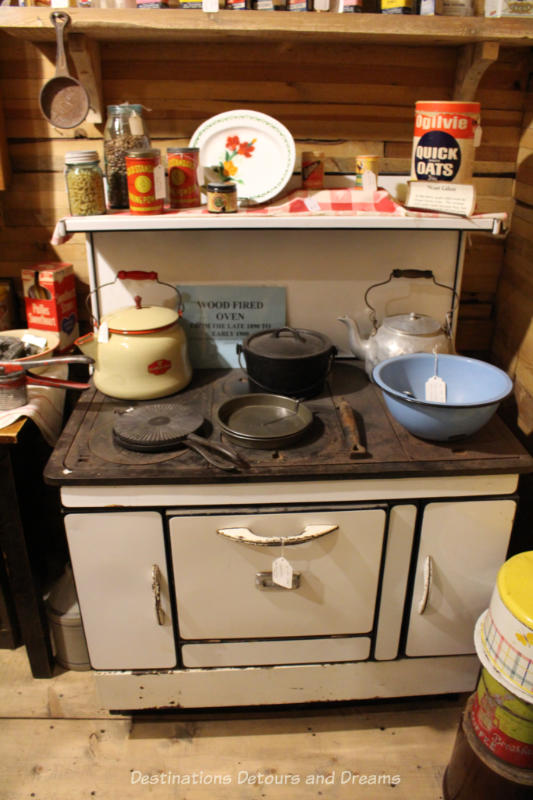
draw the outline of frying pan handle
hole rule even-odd
[[[307,525],[300,534],[283,537],[266,537],[257,535],[251,530],[247,528],[234,528],[218,529],[217,533],[230,539],[251,545],[262,546],[280,546],[295,545],[316,539],[332,532],[338,529],[338,525]]]
[[[57,42],[56,69],[55,76],[58,77],[70,77],[69,76],[64,45],[64,30],[70,21],[69,15],[64,12],[59,11],[51,12],[50,19],[56,30]]]
[[[229,471],[248,465],[240,456],[231,450],[217,443],[198,436],[190,432],[183,440],[183,443],[190,447],[194,450],[213,466]],[[210,450],[220,453],[226,460],[218,458],[211,453]]]

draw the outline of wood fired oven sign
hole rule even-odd
[[[236,345],[252,334],[268,329],[286,326],[286,306],[285,287],[211,285],[177,286],[182,295],[184,306],[182,322],[187,335],[190,360],[194,368],[223,368],[239,366]]]

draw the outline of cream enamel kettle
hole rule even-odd
[[[179,321],[182,311],[182,303],[180,291],[170,284],[159,281],[157,273],[138,270],[120,270],[115,280],[98,288],[112,285],[118,280],[151,280],[168,287],[177,293],[178,301],[177,310],[162,306],[142,305],[142,298],[136,295],[134,306],[119,309],[103,317],[98,330],[78,338],[75,343],[85,355],[89,356],[95,360],[94,381],[97,388],[105,394],[120,399],[143,400],[164,397],[179,391],[188,385],[192,376],[185,333]]]

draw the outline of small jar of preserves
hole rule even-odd
[[[128,190],[125,157],[127,152],[137,149],[150,148],[151,145],[146,123],[143,117],[143,106],[138,104],[107,105],[107,118],[104,130],[104,156],[108,203],[110,208],[127,209],[129,204],[128,199]]]
[[[237,211],[237,187],[235,183],[231,182],[215,182],[207,184],[207,211],[213,213],[232,213]]]
[[[191,147],[167,148],[167,157],[170,207],[174,209],[196,207],[201,204],[200,188],[198,182],[199,148]]]
[[[160,149],[142,149],[128,152],[125,157],[126,163],[129,204],[131,214],[163,214],[166,191],[164,169],[161,163]]]
[[[106,213],[106,207],[103,176],[99,163],[99,157],[97,151],[72,151],[65,154],[65,177],[71,214],[76,216],[97,215]]]

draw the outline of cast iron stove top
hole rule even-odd
[[[45,478],[48,483],[59,485],[97,485],[198,483],[351,477],[394,477],[486,473],[527,472],[533,469],[533,459],[515,438],[500,418],[496,416],[477,434],[459,443],[446,444],[425,442],[412,436],[388,415],[380,390],[369,382],[363,370],[351,361],[337,361],[323,392],[305,402],[313,413],[313,422],[302,438],[286,449],[272,450],[244,448],[231,444],[248,463],[231,473],[208,464],[196,453],[180,445],[174,450],[156,453],[128,451],[113,439],[113,426],[118,414],[129,408],[162,401],[125,401],[109,398],[91,387],[81,395],[45,469]],[[202,414],[205,421],[200,434],[216,442],[229,444],[214,422],[216,408],[230,397],[250,393],[248,382],[241,370],[197,370],[189,387],[163,401],[190,404]],[[339,409],[342,400],[346,400],[353,410],[362,445],[367,451],[352,457],[352,444],[342,425]]]

